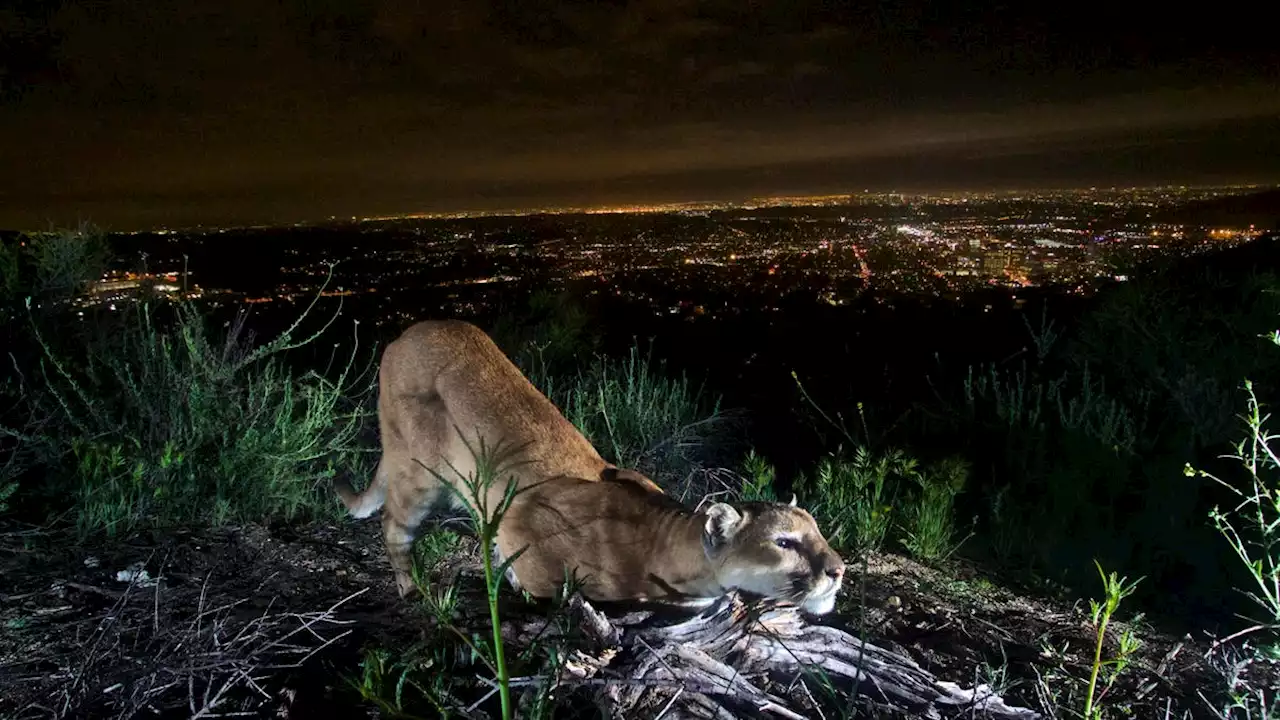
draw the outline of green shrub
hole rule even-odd
[[[951,383],[933,382],[942,406],[922,407],[926,434],[915,442],[944,452],[963,453],[975,467],[969,491],[956,498],[959,511],[977,513],[984,546],[1006,567],[1083,590],[1091,580],[1093,559],[1148,577],[1137,593],[1139,603],[1158,600],[1166,611],[1198,614],[1223,612],[1222,588],[1233,585],[1232,553],[1202,520],[1210,507],[1230,501],[1216,485],[1188,482],[1180,473],[1186,463],[1213,472],[1229,472],[1220,458],[1233,440],[1234,387],[1240,377],[1252,377],[1260,391],[1273,391],[1280,383],[1280,365],[1257,335],[1273,329],[1280,307],[1280,280],[1275,273],[1198,264],[1155,273],[1110,289],[1091,301],[1078,322],[1061,330],[1047,315],[1026,317],[1025,360],[969,367]]]
[[[738,495],[743,502],[759,501],[777,501],[775,468],[751,448],[744,458],[742,465],[743,483]]]
[[[970,370],[962,386],[962,400],[954,428],[968,438],[967,452],[988,459],[997,472],[986,480],[984,491],[988,504],[988,545],[1001,560],[1045,567],[1073,566],[1079,575],[1099,548],[1082,544],[1073,551],[1071,543],[1092,542],[1115,545],[1107,536],[1124,530],[1133,519],[1115,517],[1116,507],[1144,487],[1138,451],[1145,449],[1143,438],[1147,416],[1145,405],[1134,411],[1107,391],[1104,382],[1086,369],[1078,375],[1066,371],[1049,377],[1039,368],[1026,365],[1007,371],[993,366]]]
[[[1264,413],[1251,381],[1246,381],[1247,411],[1243,418],[1247,432],[1245,438],[1237,443],[1230,457],[1240,465],[1234,477],[1225,480],[1211,473],[1186,466],[1186,475],[1208,478],[1229,491],[1234,497],[1234,506],[1224,511],[1217,505],[1209,512],[1213,525],[1231,547],[1248,577],[1248,587],[1240,590],[1263,613],[1245,633],[1263,631],[1268,636],[1264,643],[1267,655],[1280,660],[1280,455],[1274,445],[1279,436],[1270,427],[1271,413]],[[1273,343],[1280,347],[1280,331],[1273,331],[1269,337]]]
[[[802,474],[796,482],[805,493],[805,501],[832,545],[859,553],[881,550],[889,539],[899,541],[914,557],[929,561],[944,559],[954,552],[963,541],[956,541],[955,498],[964,490],[969,474],[969,464],[960,457],[947,458],[928,466],[922,466],[917,459],[894,447],[878,452],[859,444],[850,457],[840,450],[820,460],[812,474]]]
[[[1012,566],[1017,560],[1030,558],[1025,549],[1036,541],[1037,531],[1034,525],[1034,518],[1030,518],[1023,514],[1014,502],[1009,499],[1013,496],[1012,486],[1006,484],[988,494],[988,503],[989,517],[987,542],[997,561],[1006,566]]]
[[[1150,578],[1139,592],[1145,597],[1172,596],[1195,612],[1222,607],[1215,590],[1228,582],[1227,557],[1216,546],[1201,519],[1211,494],[1172,479],[1185,463],[1206,454],[1220,433],[1209,409],[1220,402],[1204,394],[1225,383],[1227,367],[1266,368],[1233,329],[1228,297],[1244,304],[1240,323],[1252,328],[1269,276],[1253,274],[1248,281],[1227,282],[1210,273],[1200,279],[1212,287],[1184,289],[1186,294],[1223,312],[1214,319],[1178,300],[1179,294],[1154,282],[1150,299],[1121,287],[1115,296],[1103,298],[1066,343],[1058,342],[1053,326],[1042,321],[1040,334],[1028,323],[1036,358],[1012,367],[993,365],[969,368],[959,385],[940,435],[951,451],[963,451],[977,467],[972,498],[985,503],[971,509],[984,516],[983,539],[996,559],[1029,573],[1084,588],[1094,558],[1133,569]],[[1219,367],[1203,339],[1186,337],[1197,332],[1211,333],[1209,342],[1223,345],[1226,361]],[[1176,358],[1181,340],[1188,341],[1188,358]],[[1196,320],[1157,317],[1182,313]],[[1147,333],[1154,333],[1153,348],[1145,347]],[[1215,378],[1213,383],[1197,385],[1202,378]]]
[[[625,359],[618,360],[596,355],[584,365],[583,359],[594,355],[601,341],[588,312],[567,293],[534,292],[523,311],[502,316],[490,331],[491,336],[538,389],[548,396],[609,462],[641,471],[680,497],[700,496],[713,489],[716,480],[706,472],[727,462],[737,443],[735,416],[721,409],[717,398],[707,398],[685,378],[668,378],[663,365],[633,346]]]
[[[105,238],[97,229],[86,224],[77,229],[32,234],[28,237],[29,251],[34,271],[34,281],[33,294],[47,296],[53,299],[62,300],[78,294],[88,282],[102,276],[107,266],[109,251]]]
[[[707,400],[685,377],[671,378],[662,373],[663,365],[641,355],[634,345],[626,359],[618,361],[598,356],[587,368],[570,377],[541,377],[541,388],[610,463],[639,470],[679,496],[704,494],[706,489],[700,486],[700,470],[723,464],[734,446],[734,418],[720,409],[718,399]]]
[[[0,241],[0,317],[11,321],[20,309],[24,298],[31,297],[38,303],[58,304],[80,293],[88,282],[101,277],[107,268],[109,253],[108,243],[102,233],[92,226],[85,224],[77,228],[24,234],[12,240]]]
[[[950,556],[963,541],[956,541],[955,499],[964,489],[968,481],[969,464],[961,458],[948,458],[923,471],[908,475],[917,483],[918,489],[911,501],[903,503],[902,544],[914,557],[928,561],[942,560]]]
[[[1065,359],[1077,372],[1090,369],[1105,376],[1118,397],[1133,408],[1150,399],[1167,427],[1185,428],[1189,437],[1175,439],[1205,447],[1232,440],[1235,412],[1234,389],[1240,377],[1275,377],[1275,359],[1256,341],[1259,334],[1269,331],[1280,308],[1280,277],[1271,272],[1253,271],[1229,274],[1212,266],[1191,271],[1157,273],[1119,286],[1100,298],[1096,308],[1083,318],[1079,328],[1069,342]]]
[[[918,472],[917,461],[896,448],[875,454],[865,446],[858,446],[850,459],[840,450],[820,460],[812,475],[802,475],[797,481],[806,494],[806,505],[815,516],[829,541],[838,548],[848,548],[860,553],[880,550],[888,535],[903,479],[914,477]]]
[[[212,338],[205,319],[193,305],[149,300],[124,307],[112,332],[63,338],[55,345],[31,318],[40,359],[28,378],[31,417],[40,421],[32,436],[46,465],[48,501],[73,497],[76,522],[82,531],[119,531],[140,525],[300,517],[336,509],[328,482],[338,469],[360,464],[357,435],[368,416],[372,374],[356,366],[356,349],[333,380],[314,372],[297,374],[283,361],[283,353],[314,341],[324,329],[298,342],[292,338],[306,315],[275,340],[255,347],[241,338],[242,322],[233,323],[224,338]]]

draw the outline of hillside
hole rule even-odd
[[[1280,392],[1280,271],[1275,236],[1240,248],[1158,267],[1087,300],[1044,298],[1000,309],[894,298],[841,308],[799,308],[783,322],[649,325],[609,308],[541,299],[487,328],[528,376],[610,461],[645,472],[691,507],[708,495],[746,501],[796,494],[851,566],[836,613],[816,621],[908,657],[925,671],[962,687],[991,686],[1009,703],[1055,717],[1153,716],[1195,718],[1253,717],[1276,706],[1279,600],[1267,590],[1280,572],[1272,505],[1277,479],[1270,418],[1250,409]],[[147,296],[121,310],[74,309],[75,283],[49,284],[24,255],[50,242],[91,268],[95,238],[65,234],[38,238],[12,256],[22,274],[3,299],[11,361],[3,387],[0,493],[0,623],[0,715],[18,717],[189,716],[242,709],[260,717],[498,715],[488,609],[476,539],[456,525],[423,534],[415,558],[432,592],[417,602],[396,597],[376,521],[342,517],[331,487],[335,476],[365,484],[376,461],[376,358],[358,325],[319,304],[282,336],[254,337],[251,327],[210,321],[201,307]],[[568,680],[553,692],[537,679],[582,665],[596,650],[578,633],[554,640],[514,634],[503,639],[523,715],[592,716],[583,702],[609,683]],[[812,717],[844,716],[867,703],[870,692],[808,676],[752,678]],[[576,628],[577,614],[526,600],[501,586],[503,622],[547,616]],[[1240,442],[1260,455],[1224,459]]]

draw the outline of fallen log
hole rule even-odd
[[[815,687],[836,689],[870,710],[919,718],[981,718],[1031,720],[1042,715],[1031,709],[1009,706],[985,683],[969,689],[936,678],[909,657],[862,640],[837,628],[809,623],[794,606],[749,604],[736,593],[729,593],[695,615],[675,618],[653,612],[633,612],[610,618],[577,595],[569,601],[579,642],[563,663],[555,683],[564,688],[587,684],[595,688],[594,699],[606,716],[634,718],[794,718],[821,717],[814,698]],[[525,643],[558,635],[562,630],[549,620],[504,623],[503,634],[510,642]]]

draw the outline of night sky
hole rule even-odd
[[[286,222],[340,216],[573,204],[700,200],[789,193],[1280,180],[1280,43],[1259,3],[896,3],[643,0],[639,2],[239,0],[116,0],[112,2],[9,0],[0,11],[0,228],[40,228],[89,220],[113,229],[204,223]]]

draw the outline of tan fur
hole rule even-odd
[[[497,541],[499,557],[511,557],[520,549],[508,578],[535,597],[553,597],[571,571],[577,575],[584,596],[594,600],[650,600],[697,606],[736,589],[772,599],[791,601],[818,615],[832,610],[846,565],[827,543],[809,512],[785,503],[715,503],[696,513],[668,496],[629,482],[590,482],[564,477],[548,480],[516,496],[505,518]],[[790,546],[779,547],[780,538]]]
[[[382,507],[383,539],[401,596],[412,590],[410,551],[418,524],[434,510],[460,502],[435,473],[466,493],[459,480],[476,472],[472,450],[484,445],[518,451],[484,500],[491,509],[499,505],[509,477],[520,491],[499,528],[497,550],[506,558],[523,548],[508,577],[536,597],[552,597],[564,581],[566,568],[586,578],[585,595],[596,600],[651,599],[707,601],[734,587],[771,597],[795,599],[816,612],[828,612],[845,568],[805,511],[783,504],[747,504],[738,510],[719,502],[697,515],[664,495],[659,487],[640,473],[611,466],[477,327],[457,320],[415,323],[385,349],[380,366],[378,413],[383,454],[371,486],[360,494],[340,482],[337,491],[353,516],[365,518]],[[796,548],[780,549],[774,541],[780,533],[795,538]]]

